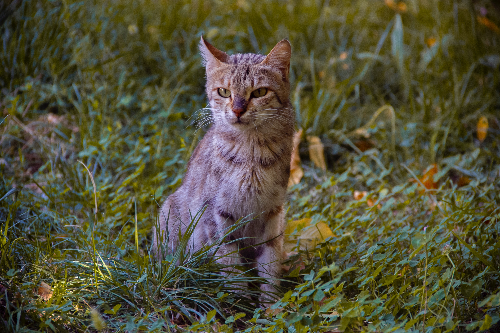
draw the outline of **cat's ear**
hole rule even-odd
[[[203,39],[202,35],[200,42],[199,47],[201,54],[203,58],[203,64],[207,67],[217,66],[221,63],[227,63],[229,59],[229,55],[224,52],[219,50],[209,43]]]
[[[291,46],[288,40],[284,39],[279,42],[275,46],[261,63],[275,67],[279,69],[283,73],[284,77],[288,78],[289,70],[290,66],[291,50]]]

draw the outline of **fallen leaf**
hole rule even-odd
[[[40,284],[40,286],[38,288],[38,294],[43,300],[47,301],[52,297],[53,293],[51,286],[46,283],[42,281]]]
[[[367,195],[367,191],[359,191],[355,190],[353,194],[353,198],[356,200],[360,200],[365,196]]]
[[[399,2],[397,5],[397,9],[398,11],[403,13],[407,11],[407,5],[403,2]]]
[[[428,38],[425,41],[428,47],[432,47],[437,41],[438,40],[434,37],[432,36]]]
[[[312,218],[305,218],[298,220],[292,221],[287,224],[285,231],[285,251],[290,252],[296,245],[298,239],[299,243],[300,249],[312,249],[329,237],[334,235],[327,223],[321,221],[315,224],[311,224]],[[298,231],[293,235],[292,235],[296,229]]]
[[[294,134],[293,143],[293,147],[290,165],[290,175],[288,185],[289,187],[299,183],[304,174],[301,166],[301,162],[299,154],[299,145],[301,140],[301,136],[303,131],[304,130],[300,129]]]
[[[456,183],[458,187],[460,187],[468,185],[471,181],[469,177],[465,176],[460,176],[457,181]]]
[[[484,26],[490,30],[500,35],[500,29],[495,23],[484,16],[477,16],[477,21]]]
[[[399,12],[403,12],[403,13],[407,11],[407,5],[403,2],[397,2],[397,3],[393,0],[386,0],[384,1],[386,5],[386,6],[395,11]]]
[[[367,139],[362,139],[355,141],[354,144],[361,152],[364,152],[374,147],[375,147],[375,142],[371,140]]]
[[[438,168],[436,164],[432,164],[425,173],[420,180],[420,182],[424,185],[426,189],[437,189],[437,182],[434,182],[434,178],[433,180],[434,175],[438,172]]]
[[[478,121],[477,126],[477,137],[480,142],[483,142],[485,139],[486,138],[489,126],[488,124],[488,120],[485,116],[481,116]]]
[[[275,316],[283,311],[283,309],[284,308],[280,307],[274,309],[273,310],[271,306],[265,310],[265,314],[272,317]]]
[[[342,52],[339,57],[339,59],[343,61],[344,60],[346,59],[348,54],[346,53],[348,52]]]
[[[326,170],[326,164],[324,156],[324,147],[319,137],[315,136],[307,136],[307,140],[309,144],[309,154],[311,159],[315,165],[323,170]]]

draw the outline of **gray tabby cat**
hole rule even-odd
[[[283,206],[290,172],[290,163],[295,120],[290,98],[289,70],[291,53],[290,43],[286,40],[280,41],[267,56],[252,53],[229,55],[216,48],[201,38],[200,49],[206,69],[206,89],[212,113],[212,125],[191,156],[182,184],[176,192],[169,196],[162,206],[159,220],[160,236],[155,228],[153,234],[153,248],[160,258],[162,249],[170,253],[174,251],[178,241],[178,228],[184,233],[191,220],[190,214],[194,215],[206,205],[206,209],[194,231],[190,244],[192,252],[219,239],[229,227],[241,218],[249,217],[253,220],[233,232],[218,252],[219,261],[228,265],[247,263],[255,265],[260,276],[270,278],[275,283],[262,285],[261,291],[274,293],[281,267],[284,224]],[[265,298],[264,292],[260,300]]]

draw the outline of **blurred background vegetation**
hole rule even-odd
[[[148,330],[305,332],[310,331],[454,331],[498,330],[500,246],[498,231],[500,192],[500,7],[490,0],[324,1],[218,1],[91,1],[9,0],[0,5],[0,325],[11,331],[83,331],[87,329],[118,331]],[[291,239],[300,238],[301,228],[312,230],[325,223],[330,237],[290,252],[280,301],[269,312],[253,308],[247,292],[221,282],[220,266],[209,258],[209,250],[183,259],[181,266],[149,258],[150,230],[156,219],[158,204],[180,184],[188,158],[206,129],[198,119],[207,102],[204,92],[204,74],[197,46],[201,34],[215,46],[231,54],[241,52],[267,53],[280,39],[289,38],[293,48],[291,68],[292,100],[304,138],[299,147],[305,177],[290,189],[287,220],[299,230],[292,231]],[[326,162],[326,171],[314,164],[307,141],[319,137]],[[242,274],[231,282],[252,281],[254,277]]]

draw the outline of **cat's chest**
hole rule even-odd
[[[286,190],[286,182],[282,181],[288,179],[288,173],[286,169],[289,164],[289,153],[286,144],[278,142],[269,142],[250,140],[246,142],[236,143],[219,142],[215,146],[215,154],[213,164],[215,173],[219,175],[217,190],[217,201],[225,206],[230,207],[235,213],[243,215],[270,210],[283,203]]]

